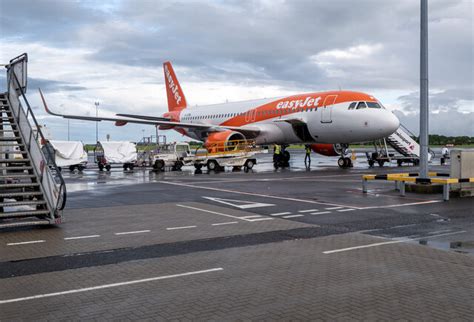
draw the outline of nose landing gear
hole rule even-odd
[[[346,168],[353,167],[353,165],[352,160],[348,157],[340,157],[338,160],[338,165],[339,167],[344,169]]]

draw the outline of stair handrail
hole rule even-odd
[[[406,132],[411,136],[409,137],[416,138],[413,140],[418,141],[416,140],[417,136],[406,127],[404,125],[400,123],[400,127]]]
[[[54,204],[54,199],[49,196],[46,197],[56,218],[59,217],[58,212],[64,209],[67,197],[66,184],[56,163],[54,157],[48,149],[42,149],[39,147],[38,138],[40,138],[42,142],[47,142],[41,130],[41,128],[26,97],[25,92],[13,68],[14,64],[18,63],[25,59],[27,60],[27,54],[25,53],[10,60],[10,64],[6,66],[8,75],[8,93],[10,104],[11,102],[12,92],[16,92],[18,97],[18,90],[26,105],[26,114],[25,114],[26,120],[30,115],[36,129],[36,134],[31,134],[34,132],[29,122],[26,122],[30,128],[30,137],[28,142],[28,149],[30,149],[32,142],[31,136],[34,135],[34,140],[38,146],[39,153],[43,155],[43,160],[47,160],[46,166],[44,167],[43,171],[53,179],[52,182],[59,186],[58,190],[56,203]],[[19,108],[25,113],[25,112],[22,108],[20,100],[18,98]],[[17,88],[13,87],[12,80],[16,83]],[[19,121],[20,114],[17,117],[17,121]],[[27,142],[24,140],[25,146]],[[23,135],[20,130],[20,134]]]

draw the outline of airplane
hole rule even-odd
[[[400,124],[398,118],[388,110],[373,96],[365,93],[352,91],[333,91],[306,93],[276,98],[268,98],[195,107],[189,106],[170,61],[163,64],[168,106],[168,111],[161,116],[155,116],[128,114],[116,114],[117,117],[94,117],[54,113],[48,108],[43,93],[39,90],[46,112],[63,118],[96,121],[114,121],[116,126],[122,126],[128,123],[148,124],[156,126],[162,130],[174,130],[193,139],[205,142],[205,146],[213,143],[237,140],[254,140],[257,145],[277,144],[281,145],[296,144],[311,144],[312,151],[327,156],[340,156],[338,163],[339,167],[344,168],[351,166],[351,159],[346,156],[349,143],[372,141],[389,136],[397,130]],[[287,152],[286,157],[288,162],[290,156]]]

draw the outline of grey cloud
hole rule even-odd
[[[28,77],[28,88],[31,90],[35,90],[39,88],[46,92],[51,92],[74,91],[78,91],[87,90],[88,88],[81,86],[76,85],[72,83],[56,81],[52,80],[38,78],[34,78]]]
[[[444,112],[448,111],[457,110],[461,105],[461,101],[474,101],[474,92],[472,88],[465,87],[465,88],[448,89],[440,92],[430,93],[429,100],[429,106],[431,111],[440,112],[440,111]],[[398,100],[401,104],[404,111],[410,112],[419,110],[419,90],[399,97]]]
[[[88,2],[53,0],[44,0],[40,1],[32,0],[0,0],[0,30],[1,38],[8,39],[19,39],[23,41],[35,41],[46,42],[62,46],[68,43],[73,44],[75,40],[74,35],[77,29],[84,25],[98,22],[104,18],[104,12],[84,5]]]
[[[455,111],[448,111],[436,113],[430,113],[429,118],[430,122],[429,127],[429,133],[434,134],[450,136],[474,136],[474,113],[462,113]],[[419,113],[404,113],[400,111],[396,111],[394,112],[400,120],[400,122],[416,135],[419,133]]]

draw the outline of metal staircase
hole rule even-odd
[[[11,60],[7,68],[7,74],[8,92],[0,94],[0,228],[42,224],[59,224],[62,220],[62,210],[65,206],[66,196],[66,190],[64,181],[54,161],[54,156],[49,155],[50,151],[41,148],[40,143],[44,138],[41,129],[25,96],[26,88],[26,79],[27,55],[23,54]],[[24,109],[22,105],[20,99],[26,104]]]
[[[386,142],[394,149],[403,156],[408,157],[419,158],[420,154],[420,147],[418,143],[412,138],[413,134],[405,127],[402,124],[393,134],[386,138]]]

